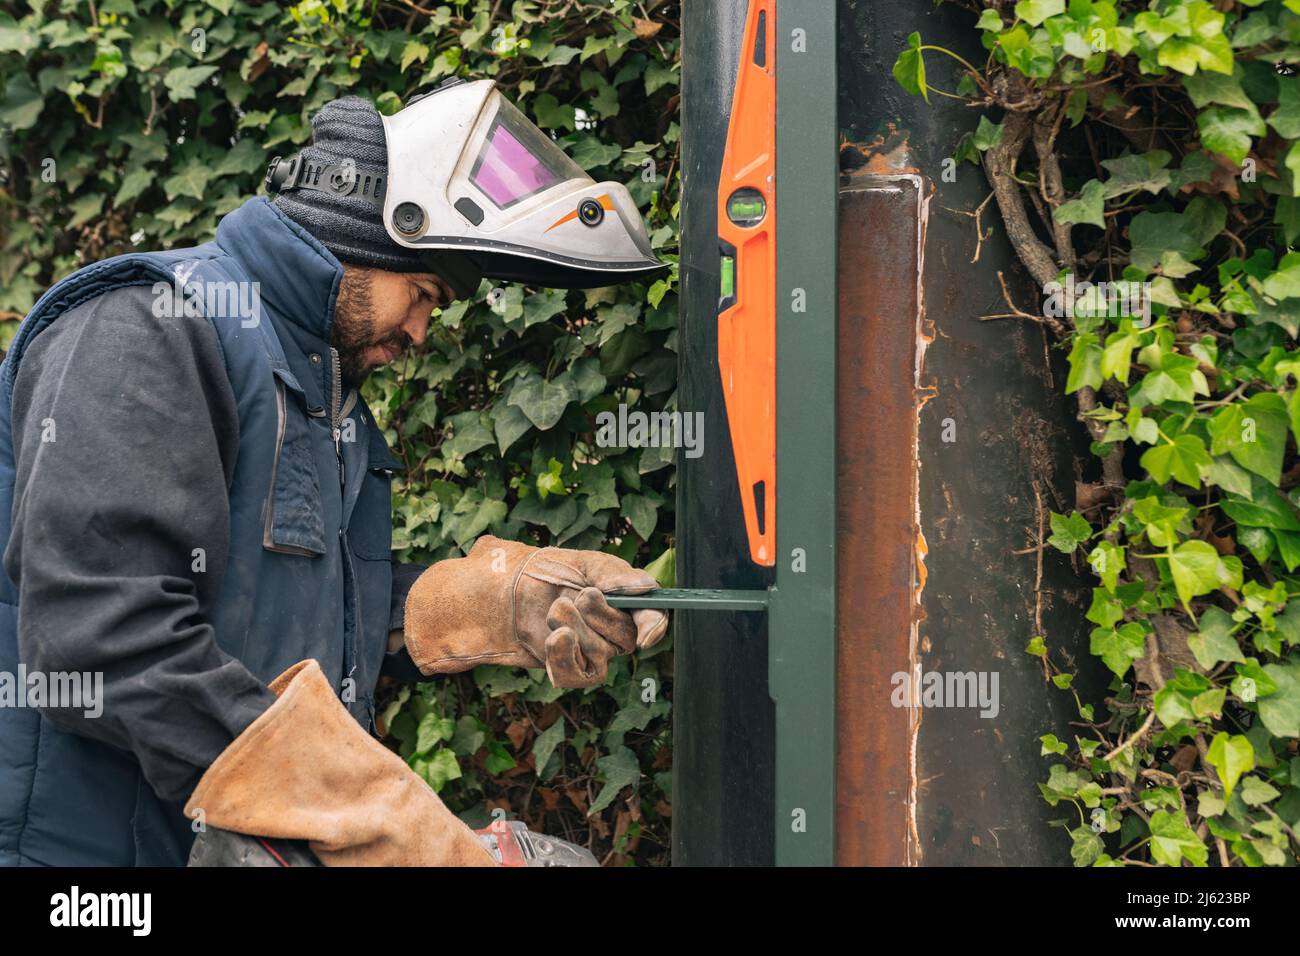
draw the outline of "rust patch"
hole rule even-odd
[[[892,122],[886,124],[887,132],[867,142],[858,143],[842,140],[839,148],[840,168],[843,172],[863,175],[886,176],[905,174],[919,175],[919,170],[913,162],[906,132],[900,132]]]

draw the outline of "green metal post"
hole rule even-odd
[[[777,255],[777,431],[776,584],[771,593],[769,615],[769,689],[776,706],[775,848],[777,865],[832,865],[834,861],[835,763],[835,554],[836,258],[838,169],[836,109],[836,4],[822,0],[777,0],[774,46],[777,75],[776,195]]]

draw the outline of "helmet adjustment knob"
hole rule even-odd
[[[604,216],[604,210],[600,202],[592,198],[585,198],[578,205],[578,217],[583,224],[592,227],[599,225]]]
[[[405,236],[416,236],[423,230],[425,222],[425,215],[422,209],[414,203],[408,201],[399,204],[395,209],[393,215],[393,223],[395,228]]]

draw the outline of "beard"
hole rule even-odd
[[[373,279],[369,269],[346,267],[339,287],[331,336],[331,344],[339,354],[341,374],[344,382],[348,387],[357,387],[363,382],[371,369],[365,358],[365,353],[374,347],[391,346],[403,351],[409,344],[406,334],[399,329],[387,335],[378,335],[373,317],[375,310],[373,304]]]

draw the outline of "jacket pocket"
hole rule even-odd
[[[311,440],[310,424],[305,413],[305,396],[299,383],[287,368],[274,367],[276,421],[276,437],[269,492],[264,511],[263,547],[270,551],[307,556],[324,555],[326,551],[324,519],[319,482]]]

